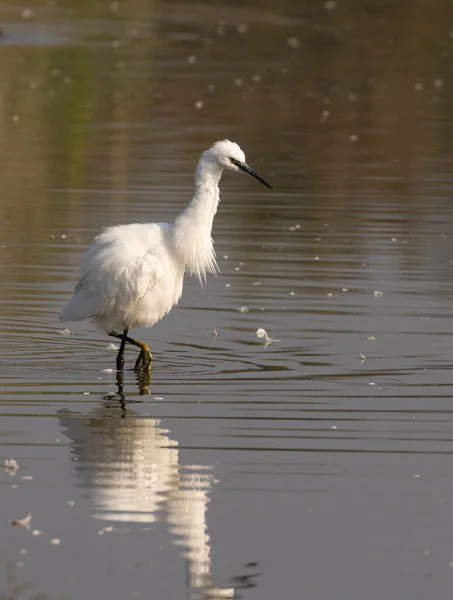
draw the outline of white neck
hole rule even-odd
[[[173,234],[175,247],[182,255],[189,272],[197,277],[201,282],[205,281],[207,272],[214,273],[218,271],[211,234],[213,221],[219,202],[219,190],[218,185],[223,169],[219,164],[206,159],[203,155],[198,163],[195,174],[195,190],[193,198],[188,207],[179,215],[175,221]]]

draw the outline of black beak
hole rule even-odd
[[[271,185],[263,178],[259,175],[252,169],[246,164],[232,158],[231,157],[231,162],[242,171],[251,175],[263,184],[270,189],[273,189]]]

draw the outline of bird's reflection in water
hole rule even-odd
[[[185,548],[183,554],[187,561],[188,584],[193,596],[212,600],[235,597],[235,588],[245,588],[235,579],[235,587],[219,587],[214,585],[211,570],[211,541],[207,533],[206,515],[210,489],[214,481],[210,465],[180,465],[179,460],[178,442],[171,438],[159,419],[142,417],[135,411],[127,409],[122,378],[118,380],[118,395],[105,397],[103,406],[93,411],[88,419],[77,413],[61,413],[60,419],[64,434],[72,441],[72,452],[76,459],[76,470],[83,486],[91,489],[95,508],[94,517],[102,520],[146,524],[164,520],[168,521],[171,533],[175,534],[176,544]]]
[[[151,366],[149,366],[145,369],[141,369],[135,372],[135,376],[140,396],[150,395],[151,377]],[[126,398],[124,392],[124,374],[123,370],[118,370],[116,373],[117,397],[120,407],[125,412],[126,402]]]

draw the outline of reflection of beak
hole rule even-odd
[[[241,170],[251,175],[266,186],[267,187],[271,189],[273,189],[271,185],[263,178],[259,175],[245,163],[239,161],[232,158],[231,157],[231,162],[237,167]]]

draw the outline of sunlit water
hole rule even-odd
[[[239,598],[270,600],[277,598],[446,598],[451,587],[452,419],[452,203],[451,36],[443,24],[449,3],[437,2],[434,14],[414,14],[409,28],[405,9],[374,2],[361,14],[340,3],[269,2],[266,9],[245,5],[113,3],[82,9],[74,2],[27,8],[16,2],[1,6],[0,203],[0,386],[2,462],[12,456],[20,466],[1,473],[1,593],[7,599]],[[191,200],[193,169],[201,151],[223,136],[241,143],[250,164],[275,186],[272,193],[250,178],[225,174],[214,234],[221,275],[202,288],[188,278],[180,305],[152,330],[136,330],[136,337],[150,343],[154,357],[151,382],[144,386],[129,369],[116,381],[114,340],[83,324],[68,327],[56,318],[76,283],[81,255],[101,226],[126,222],[171,220]],[[275,340],[266,348],[255,332],[261,327]],[[9,523],[31,513],[30,530]],[[125,362],[130,369],[137,354],[128,349]]]

